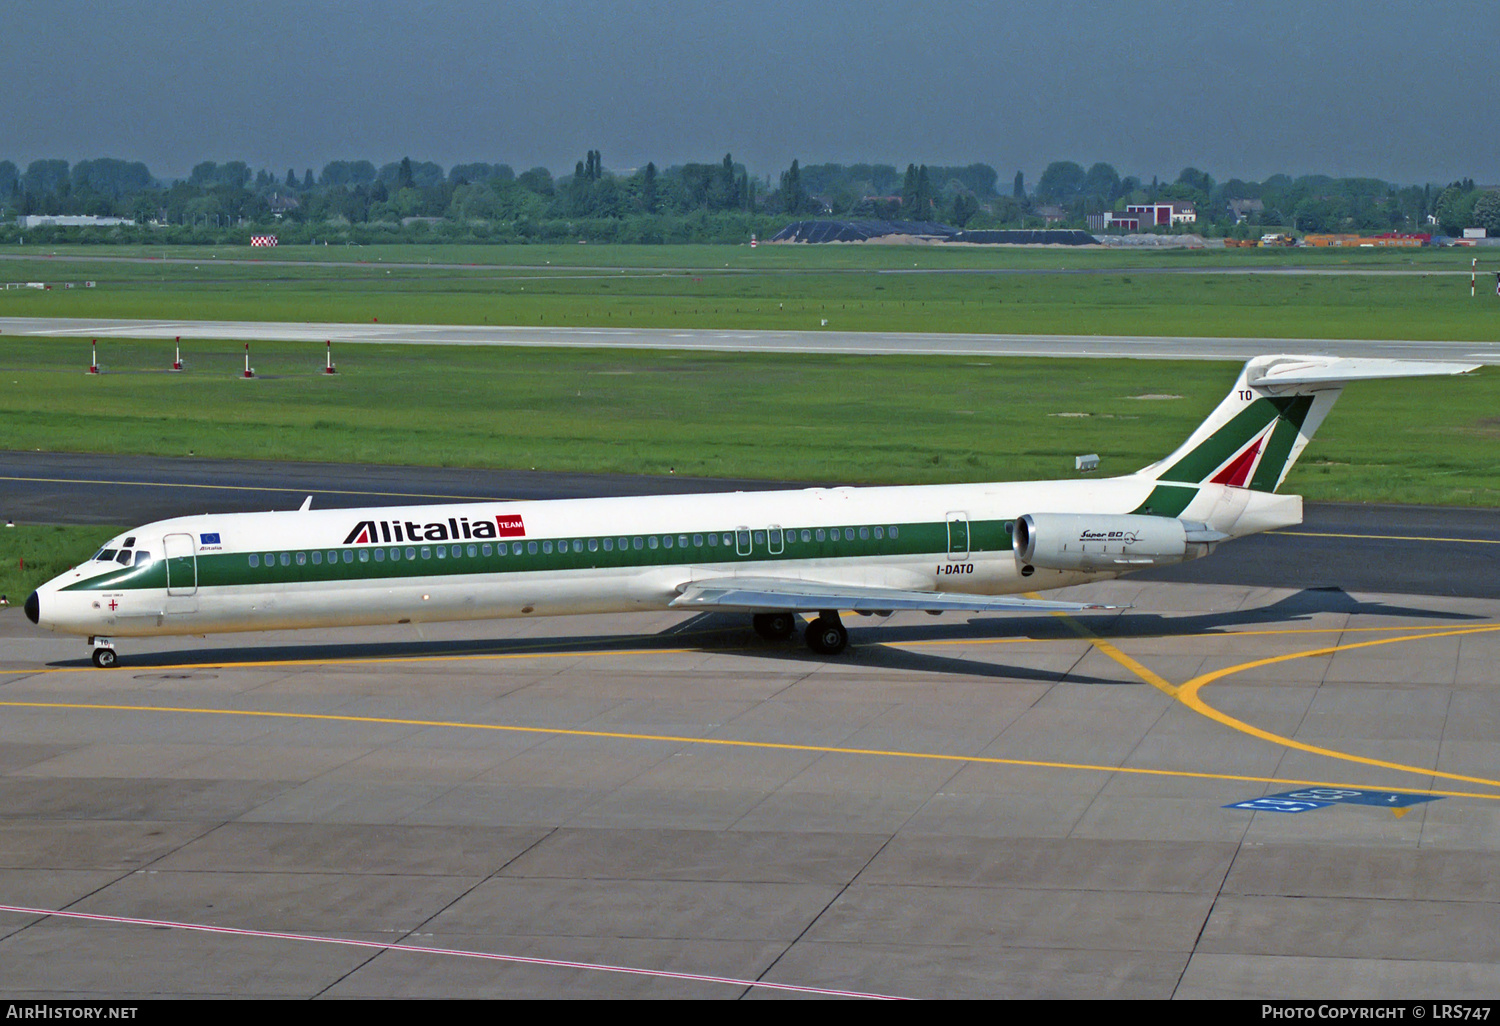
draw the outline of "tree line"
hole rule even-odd
[[[1088,214],[1123,210],[1130,204],[1179,201],[1193,204],[1199,219],[1189,230],[1219,234],[1252,234],[1257,227],[1283,227],[1306,233],[1356,232],[1436,232],[1457,237],[1467,227],[1486,227],[1490,234],[1500,234],[1500,193],[1479,188],[1471,178],[1444,185],[1402,186],[1375,178],[1273,175],[1260,182],[1231,178],[1221,183],[1203,170],[1188,166],[1171,183],[1120,175],[1108,163],[1096,163],[1086,170],[1075,162],[1053,162],[1037,182],[1034,201],[1059,206],[1070,222],[1082,223]],[[1240,201],[1240,214],[1232,210],[1232,201]]]
[[[1190,230],[1211,234],[1247,234],[1262,226],[1286,226],[1302,232],[1435,230],[1455,235],[1475,225],[1500,235],[1500,196],[1467,179],[1444,185],[1401,186],[1376,179],[1274,175],[1258,183],[1233,177],[1220,183],[1200,168],[1184,168],[1172,182],[1121,175],[1109,163],[1052,162],[1030,190],[1020,170],[1003,190],[997,170],[989,165],[792,164],[775,179],[753,176],[728,153],[716,162],[610,171],[599,150],[590,150],[569,174],[557,176],[543,166],[517,172],[506,163],[470,162],[445,169],[431,161],[334,160],[315,171],[253,169],[246,161],[200,162],[184,179],[161,181],[143,164],[108,157],[71,164],[61,159],[34,160],[24,169],[0,159],[0,237],[16,236],[15,216],[31,214],[80,214],[129,218],[153,231],[116,232],[137,239],[212,241],[228,232],[273,227],[289,241],[318,238],[350,242],[415,234],[450,241],[557,241],[572,238],[628,242],[742,241],[752,233],[770,234],[792,220],[811,217],[873,218],[944,222],[963,228],[1039,227],[1050,222],[1084,228],[1087,216],[1141,202],[1192,202],[1199,218]]]

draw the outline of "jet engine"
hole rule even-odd
[[[1207,555],[1228,536],[1201,523],[1151,515],[1041,513],[1022,516],[1013,523],[1013,548],[1018,563],[1048,569],[1068,571],[1120,571],[1175,564]]]

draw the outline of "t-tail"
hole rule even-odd
[[[1476,364],[1317,356],[1271,355],[1253,358],[1244,367],[1229,395],[1175,452],[1139,471],[1138,475],[1168,484],[1193,485],[1222,485],[1267,493],[1277,491],[1348,381],[1458,374],[1476,369]]]

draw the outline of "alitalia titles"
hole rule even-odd
[[[467,517],[450,517],[445,520],[423,523],[407,520],[364,520],[357,523],[344,540],[345,545],[400,543],[414,541],[439,541],[473,539],[493,539],[525,536],[524,523],[519,515],[500,514],[491,519],[470,521]]]

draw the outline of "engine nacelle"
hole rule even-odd
[[[1042,513],[1025,515],[1014,522],[1013,547],[1018,563],[1049,569],[1071,571],[1120,571],[1175,564],[1207,555],[1226,535],[1199,523],[1151,515]]]

